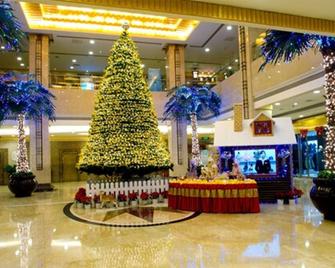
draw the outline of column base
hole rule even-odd
[[[35,192],[53,191],[54,190],[54,186],[50,183],[41,183],[43,184],[38,184],[37,188],[36,188]]]

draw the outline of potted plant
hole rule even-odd
[[[92,201],[92,198],[90,196],[86,196],[83,200],[85,210],[86,209],[88,209],[92,207],[91,205]]]
[[[158,203],[159,193],[157,192],[152,192],[150,195],[150,196],[152,200],[153,205],[157,205]]]
[[[325,166],[327,170],[319,172],[318,178],[313,180],[314,184],[310,192],[310,196],[313,203],[324,215],[325,219],[335,220],[335,178],[334,174],[335,170],[335,124],[334,101],[334,94],[335,86],[334,82],[335,68],[335,63],[334,59],[335,51],[335,38],[331,36],[327,36],[316,34],[291,32],[275,30],[268,30],[265,35],[261,46],[261,50],[265,60],[261,67],[262,70],[268,63],[276,64],[281,61],[290,62],[304,53],[311,49],[316,49],[321,53],[323,60],[323,64],[325,84],[325,105],[327,121],[325,155]]]
[[[140,195],[140,201],[141,205],[146,205],[148,203],[149,195],[147,192],[142,192]]]
[[[335,221],[335,211],[334,207],[335,201],[335,174],[333,171],[325,170],[318,173],[318,178],[313,179],[314,185],[311,189],[310,194],[311,199],[316,208],[322,213],[324,214],[324,219],[331,220]]]
[[[81,187],[81,189],[80,187],[75,195],[75,206],[78,207],[84,208],[84,204],[86,196],[86,189]]]
[[[138,204],[137,200],[138,194],[134,192],[133,193],[129,193],[128,196],[129,202],[130,200],[130,206],[133,207],[137,206]]]
[[[124,207],[126,205],[127,197],[124,193],[120,193],[117,198],[118,202],[118,204],[120,207]]]
[[[18,138],[17,153],[16,170],[9,177],[9,182],[8,186],[12,193],[14,193],[15,197],[23,197],[30,196],[37,186],[37,181],[34,174],[30,171],[28,159],[25,134],[24,123],[25,119],[29,119],[32,120],[40,118],[43,116],[51,120],[55,119],[55,109],[52,100],[54,97],[49,91],[38,82],[32,79],[25,81],[19,80],[15,80],[12,75],[7,74],[0,77],[0,123],[7,119],[15,118],[18,123]]]
[[[95,194],[92,200],[92,206],[93,208],[97,208],[100,209],[101,207],[101,203],[100,196]]]
[[[291,204],[294,202],[296,202],[297,198],[299,198],[303,195],[303,191],[294,187],[292,190],[284,192],[280,192],[276,194],[277,200],[279,204],[281,203],[286,205]]]
[[[167,192],[166,190],[161,193],[161,194],[164,201],[164,203],[168,203],[168,190]]]
[[[221,99],[219,95],[207,85],[190,84],[174,87],[168,95],[169,99],[164,108],[164,120],[168,119],[183,120],[189,120],[192,128],[192,150],[191,171],[195,176],[199,176],[201,172],[201,167],[200,149],[198,135],[198,120],[204,119],[206,117],[210,114],[219,115],[221,104]]]

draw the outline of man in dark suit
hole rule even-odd
[[[260,153],[260,160],[259,158],[256,162],[256,166],[255,168],[258,174],[269,174],[271,169],[270,159],[266,159],[266,154],[264,150],[263,149]]]

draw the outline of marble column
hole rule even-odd
[[[171,161],[174,165],[174,170],[170,172],[170,176],[182,176],[186,175],[188,167],[188,155],[187,132],[187,123],[179,120],[175,121],[170,121],[170,129],[168,135],[168,141]],[[169,44],[166,48],[167,67],[166,71],[166,75],[167,89],[169,90],[175,87],[180,85],[185,84],[185,60],[184,56],[185,50],[185,46],[181,45]]]
[[[249,119],[254,118],[254,98],[252,86],[252,73],[251,64],[252,60],[251,53],[251,43],[249,39],[249,28],[244,26],[238,26],[239,45],[240,61],[240,65],[242,84],[243,108],[243,114],[245,119]]]
[[[31,171],[35,174],[39,184],[38,185],[37,191],[52,190],[51,179],[51,161],[50,157],[51,153],[50,149],[49,130],[49,121],[45,118],[41,117],[41,118],[30,122],[29,126],[30,130],[30,165]],[[29,34],[29,70],[30,74],[34,75],[35,79],[42,83],[45,87],[49,87],[49,36],[40,34]]]

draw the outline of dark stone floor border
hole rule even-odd
[[[138,225],[132,225],[112,224],[107,224],[96,222],[91,221],[83,219],[73,214],[70,209],[73,203],[73,202],[66,204],[64,208],[63,207],[63,211],[65,215],[73,220],[83,223],[96,225],[110,227],[116,227],[129,228],[148,227],[158,226],[163,225],[172,224],[192,219],[196,217],[202,213],[200,212],[195,212],[189,216],[182,219],[179,219],[171,221],[161,223],[157,223]]]

